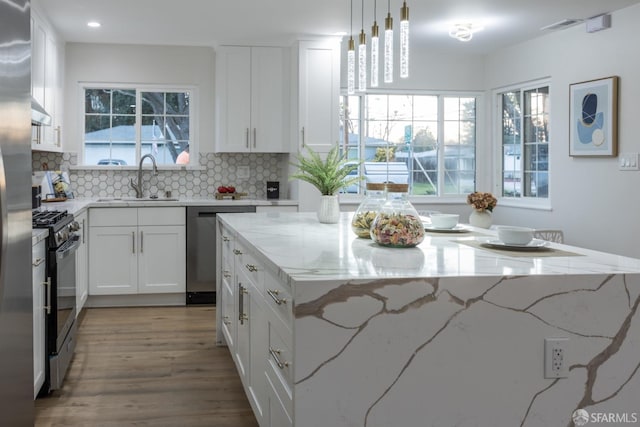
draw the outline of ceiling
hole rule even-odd
[[[65,40],[72,42],[212,46],[223,44],[251,44],[255,45],[288,44],[301,37],[336,35],[338,31],[350,32],[350,0],[80,0],[34,0]],[[634,0],[406,0],[410,10],[411,44],[467,54],[483,54],[545,34],[540,28],[568,18],[584,19],[620,9],[640,2]],[[451,23],[472,20],[484,26],[484,30],[476,34],[471,42],[458,42],[447,35]],[[361,0],[353,0],[353,32],[357,34],[362,26]],[[368,35],[373,19],[374,0],[365,0],[364,27]],[[377,22],[383,28],[387,9],[387,1],[377,0]],[[399,12],[402,0],[391,0],[391,9],[395,29],[399,28]],[[98,29],[87,28],[88,20],[98,20],[103,25]]]

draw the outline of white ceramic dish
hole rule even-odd
[[[493,248],[503,249],[520,250],[536,250],[545,249],[549,246],[549,242],[543,240],[537,239],[532,239],[529,243],[525,244],[508,244],[503,242],[499,240],[490,240],[482,244]]]
[[[511,245],[525,245],[532,241],[534,229],[525,227],[507,226],[498,226],[497,229],[498,239],[502,242]]]
[[[423,224],[424,226],[425,231],[431,232],[446,233],[465,233],[471,231],[461,225],[457,225],[452,228],[442,228],[434,227],[433,225],[429,224]]]
[[[459,214],[452,214],[432,213],[430,216],[432,227],[440,229],[451,229],[457,226],[459,219]]]

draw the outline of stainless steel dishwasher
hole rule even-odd
[[[255,206],[188,206],[186,228],[187,238],[186,304],[215,304],[216,294],[216,214],[223,213],[255,212]]]

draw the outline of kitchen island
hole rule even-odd
[[[495,250],[481,245],[496,237],[491,231],[475,229],[463,234],[430,233],[416,249],[390,249],[356,237],[350,227],[350,214],[343,212],[339,224],[320,224],[313,213],[219,214],[218,344],[228,344],[260,426],[342,427],[485,426],[571,426],[573,412],[584,408],[593,418],[612,413],[619,420],[638,421],[640,386],[640,260],[551,243],[545,250],[528,252]],[[548,344],[560,348],[559,356],[545,355],[545,339],[561,339]]]

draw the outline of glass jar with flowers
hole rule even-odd
[[[469,217],[469,224],[473,226],[484,228],[489,228],[492,223],[492,219],[491,214],[494,208],[497,204],[497,200],[490,192],[476,192],[470,193],[467,197],[467,203],[471,205],[473,209]]]

